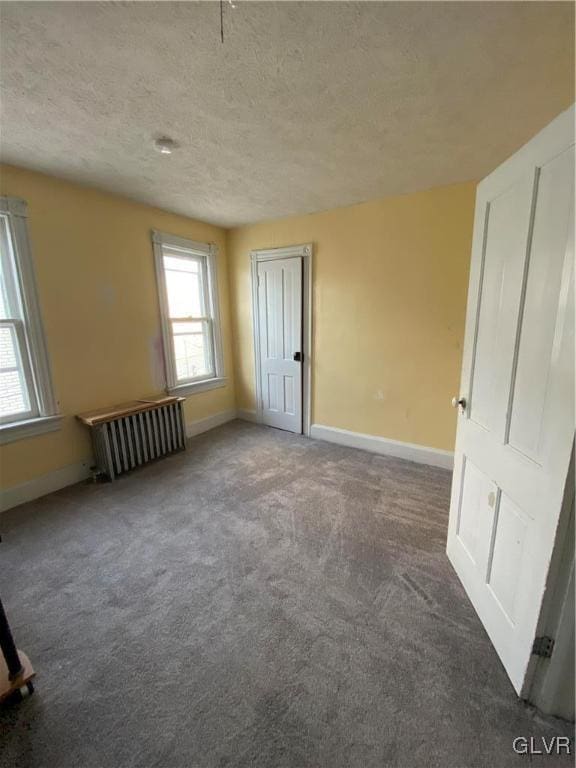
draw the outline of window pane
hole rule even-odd
[[[199,261],[194,259],[164,256],[164,265],[170,317],[198,317],[204,315],[201,291],[201,273]]]
[[[0,390],[1,394],[0,405],[0,417],[15,415],[29,411],[25,397],[25,392],[20,371],[0,371]]]
[[[165,269],[194,273],[198,273],[200,266],[198,258],[188,257],[169,256],[165,255],[164,258],[164,265]]]
[[[0,369],[13,368],[17,367],[16,341],[15,331],[12,326],[2,326],[0,329]]]
[[[172,324],[177,381],[182,381],[213,374],[212,353],[210,339],[210,333],[209,322],[176,322]]]
[[[2,326],[0,330],[0,417],[27,413],[30,409],[26,386],[17,346],[17,335],[13,326]]]

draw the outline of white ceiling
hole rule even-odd
[[[573,3],[414,3],[238,2],[236,10],[225,5],[225,42],[221,45],[218,2],[96,3],[8,2],[1,5],[2,160],[118,193],[193,217],[227,226],[322,209],[484,176],[573,101]],[[152,150],[153,137],[166,133],[182,145],[173,156],[163,157]]]

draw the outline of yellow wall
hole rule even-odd
[[[8,488],[74,463],[91,459],[87,432],[73,417],[78,412],[162,391],[163,374],[158,305],[150,232],[152,228],[197,240],[214,242],[220,247],[218,270],[227,387],[188,396],[185,414],[189,422],[235,408],[255,409],[249,250],[308,242],[314,243],[313,383],[312,422],[452,450],[456,418],[448,402],[458,388],[471,240],[475,184],[460,184],[311,215],[246,226],[226,233],[219,228],[20,168],[1,166],[0,193],[27,200],[32,249],[56,395],[65,418],[60,431],[0,446],[1,485]],[[233,361],[230,328],[232,320],[235,345]]]
[[[87,430],[73,418],[77,412],[161,392],[163,375],[158,304],[150,232],[153,228],[191,239],[214,242],[219,246],[218,273],[226,375],[230,378],[227,387],[188,396],[185,408],[189,422],[235,407],[231,346],[225,234],[221,229],[111,195],[10,166],[1,167],[0,194],[21,197],[27,201],[33,257],[56,394],[65,418],[60,431],[15,442],[0,447],[1,487],[10,487],[91,456]]]
[[[464,183],[305,216],[285,219],[238,228],[228,233],[228,252],[235,354],[237,407],[255,409],[254,368],[249,250],[312,242],[314,246],[312,422],[453,451],[456,419],[449,399],[458,392],[476,184]]]

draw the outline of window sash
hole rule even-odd
[[[204,354],[207,369],[205,373],[194,376],[178,377],[177,366],[175,369],[175,377],[178,385],[214,378],[216,374],[214,355],[213,332],[213,323],[212,318],[206,317],[193,317],[188,318],[170,318],[170,323],[175,361],[176,363],[176,337],[181,336],[202,335]],[[193,322],[198,324],[202,327],[200,332],[193,332],[177,331],[174,327],[176,323],[181,323],[183,322]]]
[[[206,317],[210,315],[210,303],[208,279],[207,259],[206,255],[199,255],[169,246],[162,246],[163,263],[164,275],[168,272],[178,272],[179,270],[173,267],[166,267],[164,260],[165,257],[178,259],[193,262],[198,265],[198,276],[201,316]],[[174,320],[177,316],[170,315],[170,304],[168,300],[168,317]],[[165,279],[167,297],[168,297],[167,284]],[[180,271],[186,274],[185,269]]]
[[[26,407],[21,411],[0,416],[0,424],[14,423],[39,416],[39,410],[35,384],[31,366],[27,343],[25,325],[21,319],[0,319],[0,327],[11,329],[14,346],[16,362],[14,366],[0,367],[0,372],[17,371],[23,391],[24,400]]]
[[[169,256],[196,262],[199,266],[198,276],[199,280],[200,307],[204,314],[198,316],[183,316],[167,315],[172,339],[172,349],[174,357],[174,366],[173,373],[176,384],[180,385],[212,378],[216,375],[214,356],[214,349],[212,333],[212,318],[209,313],[210,297],[208,293],[207,262],[206,256],[201,256],[168,246],[163,246],[162,251],[163,257]],[[202,324],[205,356],[207,372],[196,376],[179,377],[177,368],[175,340],[176,335],[193,335],[182,333],[175,333],[174,328],[175,323],[185,323],[194,322]],[[175,270],[168,269],[163,262],[164,273]],[[168,291],[166,286],[167,305],[170,306]]]
[[[153,232],[153,240],[160,304],[167,386],[168,391],[182,386],[220,378],[222,374],[222,362],[215,268],[215,255],[212,247],[207,244],[197,243],[157,232]],[[201,308],[202,314],[198,315],[175,316],[170,314],[166,275],[167,269],[164,263],[164,257],[172,257],[194,261],[200,265],[198,270]],[[178,376],[176,357],[175,340],[179,334],[175,333],[174,324],[191,322],[202,324],[205,357],[207,372],[196,376]]]

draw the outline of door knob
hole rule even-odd
[[[465,410],[466,406],[466,400],[464,397],[456,398],[458,397],[453,397],[451,403],[452,401],[452,406],[455,408],[460,407],[460,408],[462,412]]]
[[[302,355],[300,351],[298,351],[294,353],[293,358],[294,361],[301,361],[302,359]]]

